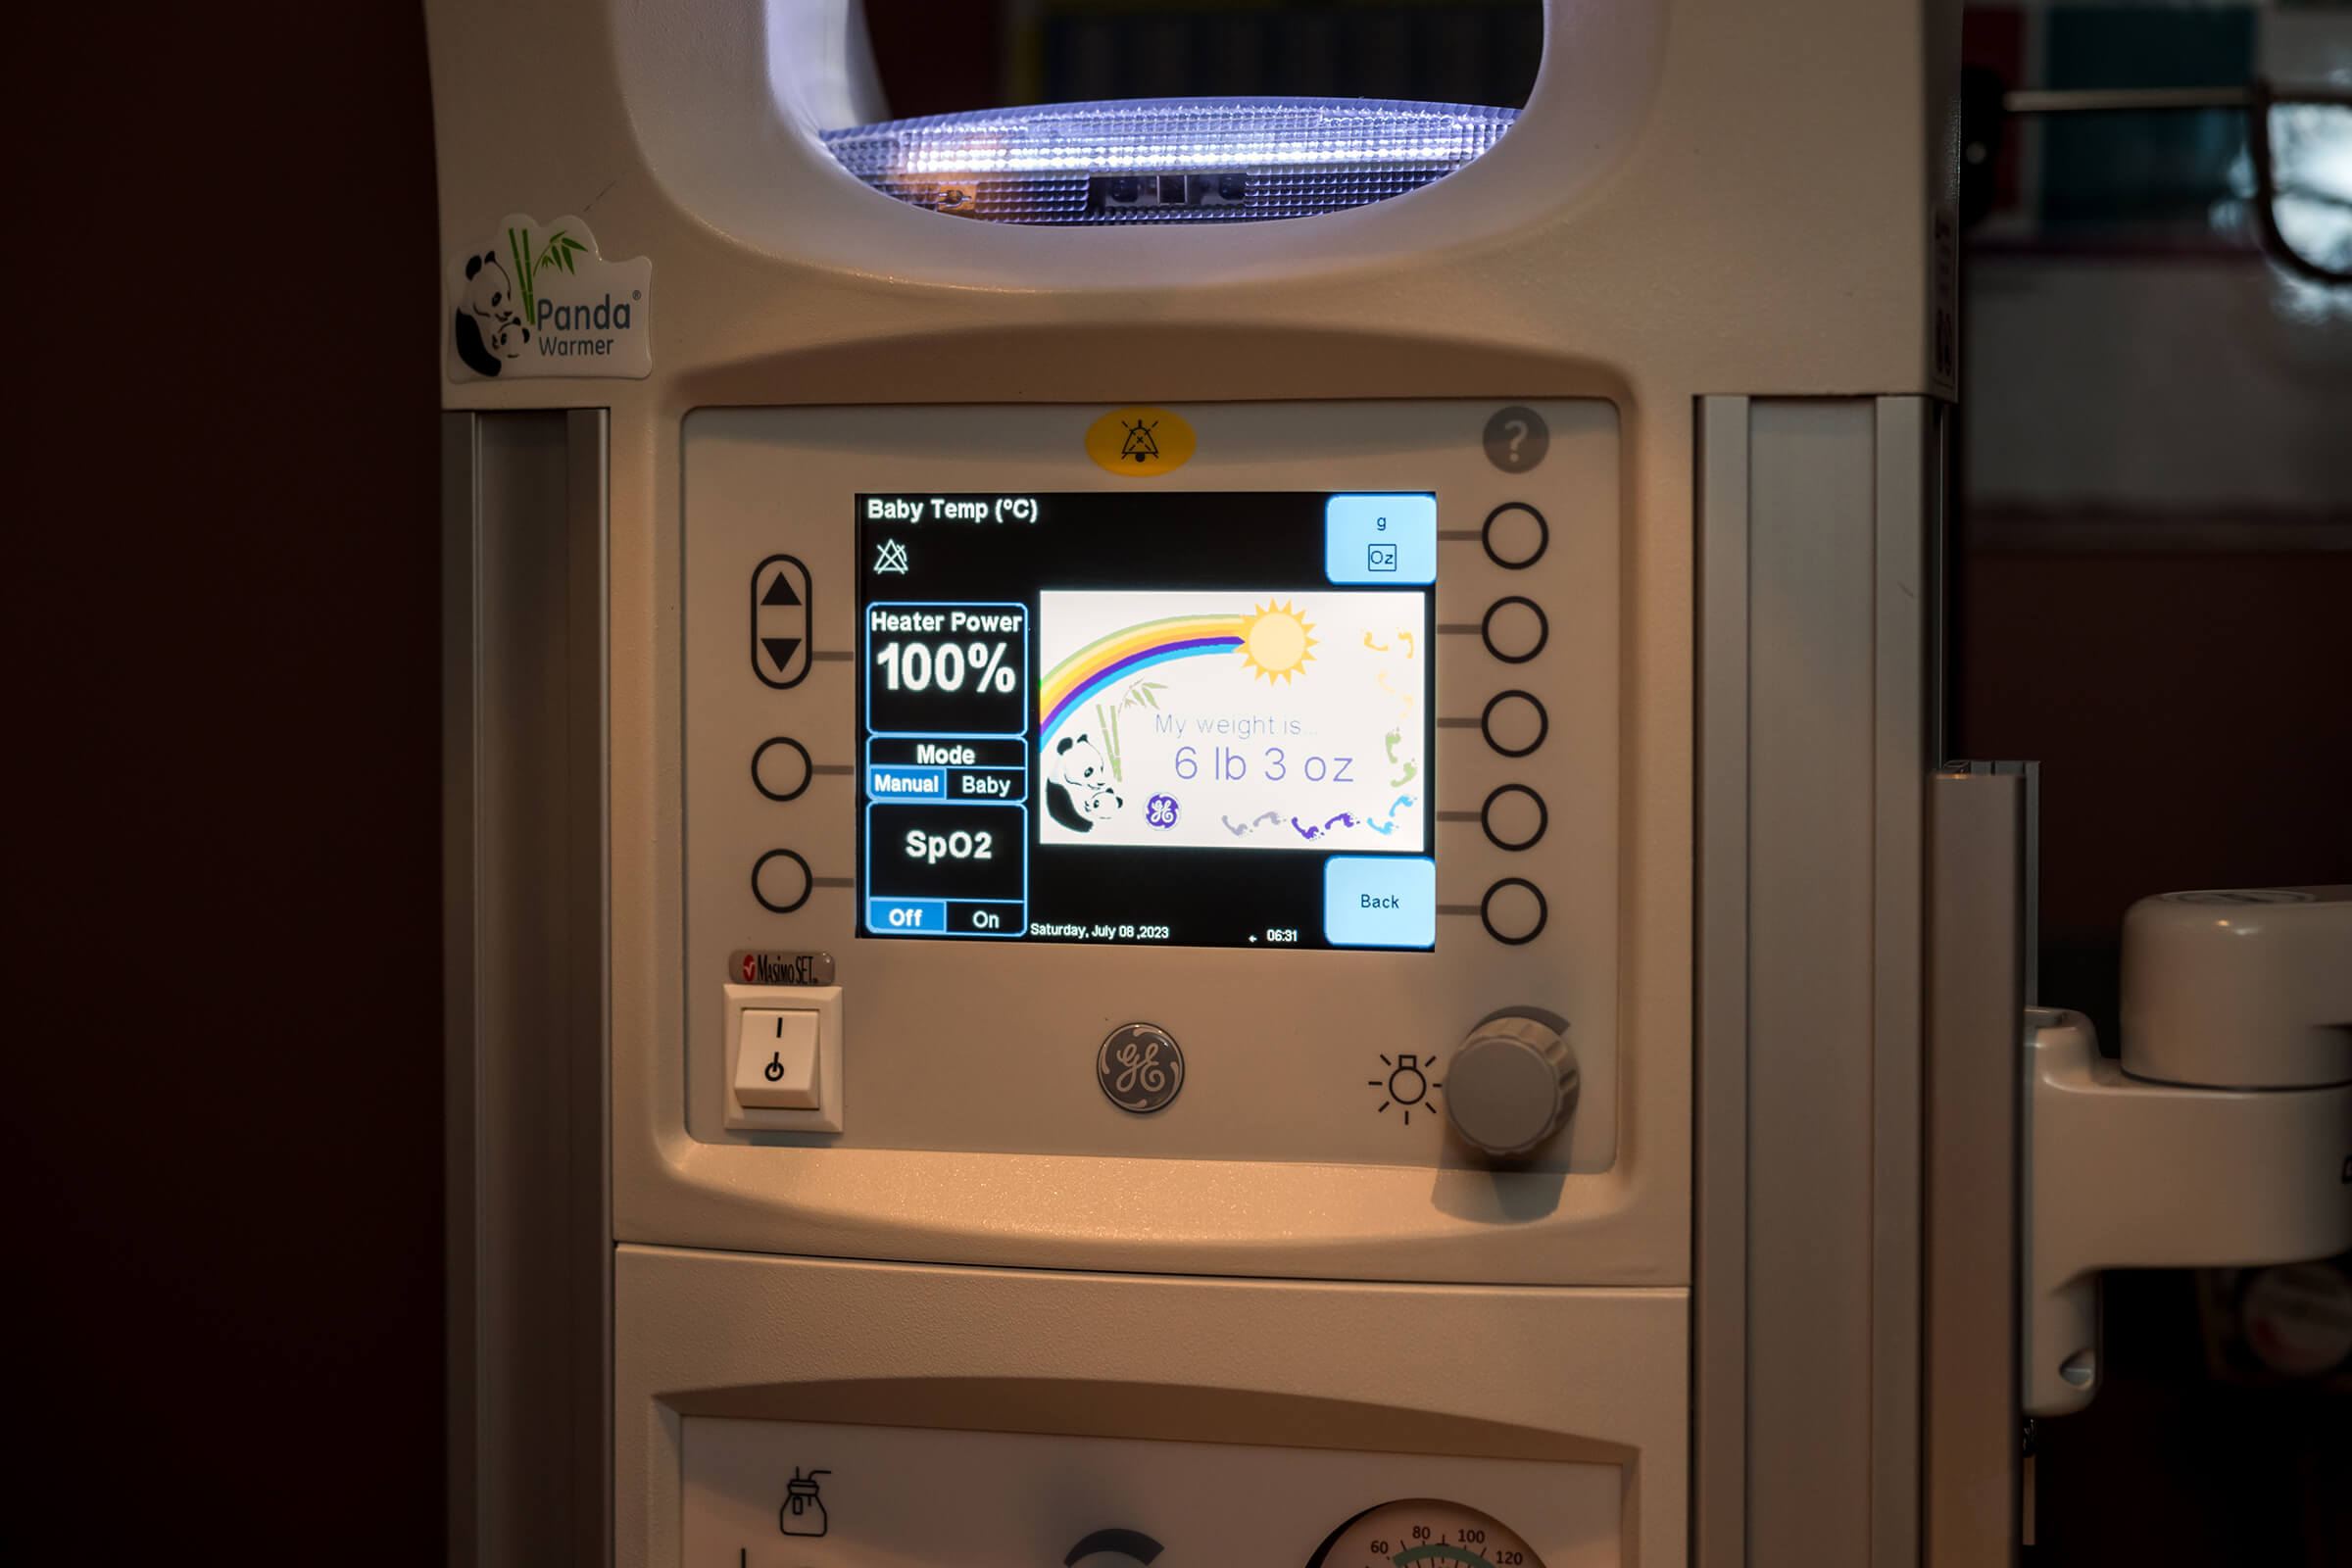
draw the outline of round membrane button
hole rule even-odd
[[[1482,714],[1482,730],[1490,746],[1504,757],[1525,757],[1540,748],[1547,735],[1548,719],[1543,705],[1532,694],[1518,690],[1507,690],[1491,699]]]
[[[1531,787],[1507,783],[1493,791],[1483,805],[1481,816],[1485,834],[1497,848],[1515,852],[1530,848],[1542,838],[1547,827],[1547,810],[1542,798]]]
[[[1496,601],[1487,612],[1482,624],[1482,634],[1489,652],[1497,659],[1510,663],[1522,663],[1533,660],[1546,644],[1548,635],[1547,619],[1540,607],[1532,600],[1519,596],[1509,596]]]
[[[753,890],[759,903],[770,912],[787,913],[798,909],[808,901],[812,887],[812,879],[807,860],[791,850],[779,849],[767,852],[756,862],[752,877]]]
[[[1542,514],[1529,504],[1513,502],[1498,507],[1487,517],[1482,533],[1484,547],[1491,560],[1506,569],[1521,569],[1533,565],[1544,554],[1548,544],[1548,526]]]
[[[1540,890],[1531,882],[1523,878],[1512,877],[1497,881],[1488,890],[1481,904],[1481,918],[1491,936],[1508,945],[1522,945],[1532,941],[1543,931],[1547,919],[1547,905]]]
[[[756,751],[752,765],[753,779],[760,794],[771,801],[788,802],[800,796],[808,787],[811,774],[811,761],[808,754],[799,742],[787,737],[776,737],[766,741]]]

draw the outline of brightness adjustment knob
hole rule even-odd
[[[1466,1142],[1492,1156],[1506,1158],[1527,1154],[1559,1129],[1576,1105],[1580,1073],[1564,1035],[1536,1017],[1507,1013],[1477,1026],[1445,1065],[1443,1094],[1449,1122]]]

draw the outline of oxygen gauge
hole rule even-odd
[[[1519,1535],[1487,1514],[1456,1502],[1423,1498],[1390,1501],[1360,1513],[1335,1530],[1317,1551],[1306,1568],[1543,1568],[1542,1559]]]

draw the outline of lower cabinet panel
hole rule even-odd
[[[684,1425],[684,1562],[694,1568],[873,1568],[920,1563],[991,1568],[1116,1568],[1128,1564],[1250,1564],[1273,1568],[1367,1568],[1376,1562],[1530,1568],[1600,1568],[1621,1562],[1622,1468],[1598,1464],[690,1416]]]

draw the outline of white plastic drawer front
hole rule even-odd
[[[684,1562],[751,1568],[894,1568],[912,1563],[1016,1568],[1067,1562],[1081,1568],[1142,1564],[1247,1563],[1271,1568],[1364,1568],[1372,1540],[1389,1542],[1381,1556],[1449,1568],[1507,1563],[1553,1568],[1601,1568],[1621,1563],[1622,1469],[1613,1465],[695,1417],[684,1421]]]

